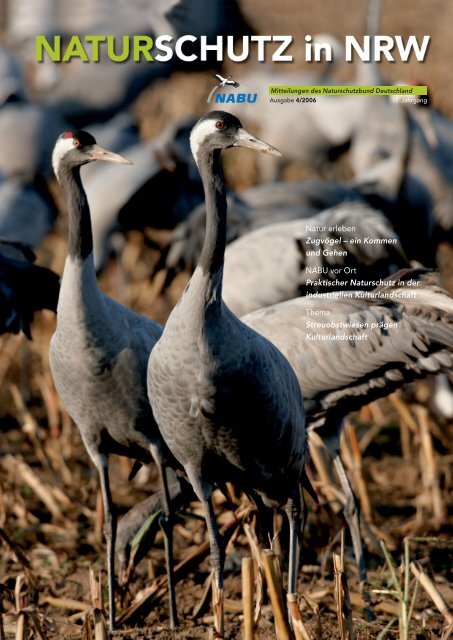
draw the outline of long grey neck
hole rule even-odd
[[[366,17],[365,24],[365,35],[369,35],[371,39],[372,45],[372,51],[374,55],[374,37],[379,34],[380,24],[381,20],[382,6],[382,0],[368,0],[368,4]]]
[[[380,68],[378,63],[374,61],[375,48],[374,41],[375,36],[379,34],[381,20],[382,0],[368,0],[364,29],[364,34],[370,36],[370,62],[363,62],[359,64],[356,77],[356,83],[359,85],[372,85],[379,84],[380,80]]]
[[[220,162],[220,149],[213,152],[201,151],[197,159],[199,169],[203,182],[206,204],[206,233],[203,247],[199,262],[199,266],[205,275],[214,283],[219,293],[218,299],[220,299],[220,294],[226,242],[226,217],[227,211],[225,185]]]
[[[91,223],[89,207],[86,195],[81,181],[80,172],[80,166],[71,168],[69,167],[62,167],[58,173],[58,178],[67,200],[69,225],[68,232],[68,256],[74,259],[80,258],[84,260],[93,252],[93,244]]]

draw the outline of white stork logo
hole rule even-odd
[[[241,85],[233,79],[231,75],[226,78],[219,74],[215,74],[215,78],[218,80],[219,84],[214,87],[209,94],[207,100],[208,103],[211,102],[212,96],[217,90],[226,86],[231,86],[235,88],[239,87]]]

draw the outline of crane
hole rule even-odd
[[[37,247],[53,227],[57,213],[56,208],[45,185],[28,184],[22,185],[13,180],[0,180],[0,237],[12,242],[16,242],[31,248]]]
[[[223,298],[232,311],[240,315],[310,292],[350,288],[373,288],[373,284],[364,286],[363,281],[373,283],[376,278],[387,276],[408,264],[401,243],[384,214],[364,204],[351,202],[339,205],[310,218],[288,221],[270,225],[252,231],[231,243],[226,249],[223,288]],[[376,244],[363,244],[358,242],[368,238],[375,240]]]
[[[31,331],[30,326],[33,320],[35,311],[45,309],[56,311],[59,291],[59,276],[49,269],[33,264],[35,260],[35,255],[28,246],[0,238],[0,334],[24,332],[27,337],[31,339]]]
[[[199,120],[191,133],[191,149],[202,177],[206,200],[207,226],[205,241],[198,265],[179,302],[170,314],[162,335],[150,355],[148,370],[148,391],[153,412],[165,442],[184,469],[193,488],[204,509],[211,549],[211,562],[214,572],[214,625],[216,634],[223,637],[223,566],[224,556],[211,497],[213,485],[230,481],[261,500],[266,507],[284,507],[290,524],[288,594],[296,594],[298,541],[305,516],[301,484],[304,479],[305,435],[303,401],[297,380],[287,360],[272,343],[244,325],[223,303],[221,296],[227,214],[225,184],[220,165],[221,149],[242,146],[276,155],[278,150],[245,131],[237,118],[223,111],[214,111]]]
[[[243,322],[266,337],[282,351],[293,367],[303,393],[308,432],[316,429],[332,456],[346,497],[344,513],[350,529],[361,582],[366,583],[366,572],[355,499],[339,454],[339,444],[344,416],[373,400],[386,396],[406,382],[451,368],[453,361],[453,298],[437,285],[436,274],[422,270],[406,270],[397,273],[387,282],[370,292],[358,291],[335,292],[324,298],[301,297],[255,311],[242,317]]]
[[[104,295],[98,287],[93,258],[93,242],[88,201],[82,183],[80,173],[81,166],[96,160],[126,164],[130,161],[97,145],[94,137],[85,131],[62,133],[56,143],[53,155],[54,170],[67,201],[69,221],[68,234],[68,249],[58,306],[57,327],[50,344],[50,364],[55,386],[66,408],[78,427],[88,453],[99,474],[104,505],[109,589],[109,621],[112,630],[115,624],[114,575],[114,555],[116,531],[116,520],[109,482],[109,453],[123,455],[145,464],[155,461],[163,488],[163,498],[165,514],[163,525],[170,600],[170,625],[176,626],[177,620],[172,569],[172,537],[166,464],[176,465],[157,428],[146,393],[146,371],[149,354],[162,332],[160,325],[126,308]]]

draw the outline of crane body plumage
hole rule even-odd
[[[248,328],[230,312],[202,269],[198,267],[180,303],[165,326],[164,338],[155,346],[157,350],[150,360],[150,379],[155,415],[169,448],[184,467],[200,500],[205,501],[210,497],[211,487],[216,482],[233,481],[246,490],[262,491],[262,498],[276,502],[272,506],[283,506],[297,484],[290,489],[291,479],[288,469],[302,469],[305,446],[303,401],[297,382],[287,361],[271,343]],[[184,342],[184,353],[181,359],[180,341]]]
[[[115,453],[149,463],[151,459],[150,451],[149,424],[152,419],[151,411],[147,398],[143,394],[143,381],[150,352],[161,333],[159,325],[128,310],[103,294],[99,289],[94,274],[93,258],[89,257],[85,260],[68,258],[64,271],[58,309],[58,319],[57,330],[51,342],[51,364],[57,390],[71,416],[79,427],[86,447],[92,458],[94,451]]]

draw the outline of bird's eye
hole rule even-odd
[[[81,144],[79,140],[77,139],[73,139],[73,146],[77,148],[80,147]]]
[[[216,128],[219,129],[224,129],[225,127],[225,123],[221,121],[217,121],[215,124]]]

